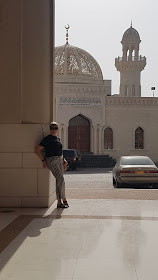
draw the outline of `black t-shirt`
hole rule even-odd
[[[51,134],[47,136],[43,138],[43,139],[39,145],[44,147],[46,155],[46,157],[57,156],[61,156],[62,154],[62,145],[59,138],[55,136],[52,136]]]

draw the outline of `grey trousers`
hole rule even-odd
[[[55,156],[51,157],[47,157],[46,160],[48,169],[49,168],[56,179],[56,196],[57,200],[64,199],[65,197],[65,182],[63,174],[64,174],[63,161],[63,157],[61,156]]]

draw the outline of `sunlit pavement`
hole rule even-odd
[[[56,209],[56,202],[48,209],[11,209],[13,213],[0,213],[0,219],[1,233],[0,237],[1,247],[0,265],[1,269],[0,280],[23,280],[27,279],[52,280],[93,280],[98,278],[112,280],[150,280],[148,279],[157,280],[158,276],[158,268],[157,264],[158,252],[158,209],[157,190],[143,189],[113,189],[112,184],[111,174],[109,170],[105,175],[103,171],[92,173],[90,171],[84,172],[80,171],[68,172],[65,175],[67,194],[70,207],[64,210]],[[125,198],[119,198],[119,193],[126,193]],[[75,199],[71,197],[72,192],[75,197]],[[115,200],[113,197],[114,192],[116,196]],[[109,198],[106,197],[109,191]]]
[[[112,170],[110,169],[104,169],[100,168],[96,169],[80,169],[80,168],[74,171],[66,171],[65,174],[66,188],[81,188],[85,189],[86,188],[107,189],[111,189],[113,188],[112,181]]]

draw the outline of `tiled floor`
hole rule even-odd
[[[0,280],[37,280],[91,280],[97,279],[120,280],[158,280],[158,267],[157,263],[158,255],[158,201],[146,200],[107,200],[103,199],[91,200],[86,199],[84,200],[77,199],[75,200],[69,200],[70,208],[63,211],[56,209],[56,204],[52,205],[49,210],[43,209],[16,209],[14,213],[6,214],[0,214],[0,226],[6,234],[12,234],[15,229],[13,222],[12,230],[8,232],[4,227],[10,222],[17,217],[33,217],[26,226],[6,248],[2,252],[0,256]]]

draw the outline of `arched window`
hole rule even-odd
[[[135,149],[144,149],[144,130],[140,127],[138,127],[135,131]]]
[[[113,130],[112,129],[108,127],[108,129],[107,127],[104,131],[104,149],[113,149]]]

